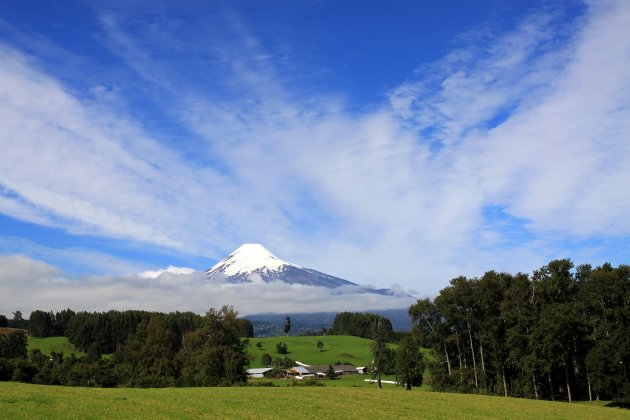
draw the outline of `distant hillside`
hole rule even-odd
[[[248,353],[252,356],[251,367],[261,367],[261,356],[267,352],[273,359],[286,357],[311,365],[323,365],[334,364],[338,362],[346,362],[358,366],[366,366],[371,361],[370,350],[371,340],[352,336],[328,336],[288,337],[278,336],[276,337],[254,338],[249,341]],[[276,345],[280,342],[287,344],[288,354],[277,354]],[[325,344],[322,352],[317,347],[318,340]],[[263,349],[259,349],[256,345],[260,341]]]
[[[310,313],[282,314],[272,313],[248,315],[245,318],[251,321],[254,327],[254,333],[255,337],[264,337],[284,335],[283,328],[286,316],[291,317],[291,330],[290,335],[302,335],[312,331],[316,333],[324,328],[330,328],[332,325],[337,312],[319,312],[315,313]],[[410,331],[411,327],[411,323],[406,309],[393,309],[387,310],[361,311],[383,315],[390,320],[395,331]]]
[[[0,334],[7,335],[9,335],[16,331],[21,332],[23,332],[25,335],[30,336],[30,331],[26,329],[16,328],[4,327],[0,327]]]

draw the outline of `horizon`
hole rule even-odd
[[[398,303],[314,293],[319,306],[303,297],[304,289],[253,286],[245,290],[206,284],[200,275],[245,243],[259,243],[284,260],[359,284],[412,292],[418,297],[434,296],[456,276],[478,277],[488,270],[529,273],[555,259],[567,258],[576,264],[627,264],[630,247],[630,50],[630,2],[623,1],[460,1],[405,3],[323,1],[300,5],[289,1],[211,3],[65,1],[48,5],[29,0],[0,4],[0,147],[0,314],[50,304],[54,309],[82,302],[87,309],[148,308],[202,310],[204,302],[253,306],[252,299],[267,297],[279,308],[359,308],[362,299],[384,308]]]

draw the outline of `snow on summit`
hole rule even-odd
[[[301,267],[278,258],[263,246],[259,244],[244,244],[205,272],[208,280],[235,284],[281,282],[291,285],[297,284],[307,286],[321,287],[338,290],[338,293],[368,293],[393,296],[398,292],[388,289],[375,289],[358,285],[350,281],[327,274],[308,268]]]
[[[225,276],[233,276],[257,272],[262,270],[267,271],[279,271],[285,266],[300,267],[282,260],[274,255],[262,245],[258,244],[244,244],[238,248],[227,257],[219,262],[207,271],[208,274],[220,270]]]
[[[310,269],[301,267],[278,258],[263,246],[259,244],[244,244],[218,263],[206,271],[206,277],[210,280],[237,284],[263,281],[267,283],[274,281],[279,281],[289,284],[298,284],[321,287],[334,288],[342,286],[357,286],[354,283]]]

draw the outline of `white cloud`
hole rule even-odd
[[[272,312],[295,313],[350,310],[355,311],[400,308],[405,308],[415,301],[398,288],[399,296],[384,296],[347,290],[341,295],[338,290],[299,285],[289,285],[283,282],[234,284],[207,281],[204,273],[185,270],[164,269],[158,276],[137,275],[115,276],[90,276],[75,280],[67,278],[62,271],[48,264],[22,256],[0,256],[0,313],[8,314],[18,309],[26,315],[36,309],[58,311],[69,307],[74,310],[103,311],[114,309],[140,309],[156,311],[191,311],[204,314],[210,307],[218,308],[224,305],[233,305],[241,315]]]
[[[155,279],[161,276],[162,274],[167,273],[177,275],[188,275],[193,274],[196,270],[191,268],[170,266],[165,269],[161,269],[152,271],[152,270],[142,272],[142,273],[138,274],[139,277],[145,279]]]

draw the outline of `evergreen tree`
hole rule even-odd
[[[284,331],[287,337],[291,329],[291,321],[289,316],[287,316],[285,322],[284,327]]]

